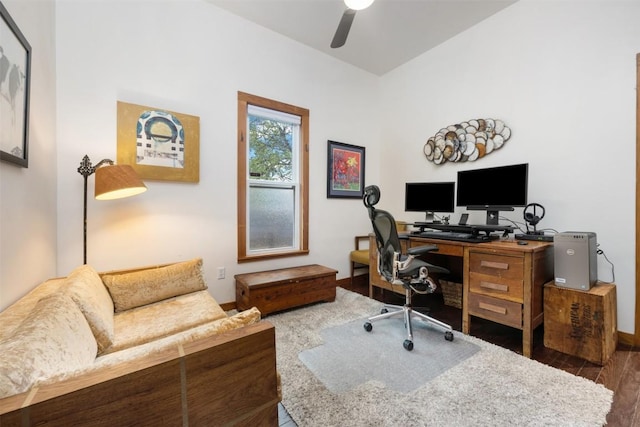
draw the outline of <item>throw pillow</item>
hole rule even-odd
[[[97,343],[83,314],[71,298],[63,294],[53,294],[41,299],[25,319],[8,338],[0,343],[0,398],[9,396],[27,391],[38,382],[56,374],[68,372],[86,367],[94,361],[97,353]]]
[[[202,259],[198,258],[193,260],[181,262],[161,267],[120,274],[106,274],[101,277],[113,300],[116,312],[122,311],[149,304],[184,294],[207,289],[202,273]]]
[[[112,345],[114,337],[114,309],[113,302],[98,273],[89,265],[84,265],[75,269],[67,278],[61,287],[62,291],[68,294],[78,306],[85,316],[97,341],[99,354]]]

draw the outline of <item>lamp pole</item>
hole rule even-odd
[[[84,178],[84,198],[83,221],[83,264],[87,264],[87,195],[88,177],[94,173],[97,168],[106,163],[113,165],[113,161],[109,159],[103,159],[95,166],[93,166],[87,154],[85,155],[82,160],[77,170]]]

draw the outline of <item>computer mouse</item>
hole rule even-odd
[[[528,242],[523,240],[520,240],[516,243],[519,245],[528,245]]]

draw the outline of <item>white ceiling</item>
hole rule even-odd
[[[377,75],[382,75],[436,46],[512,4],[518,0],[377,0],[367,9],[357,12],[346,43],[342,48],[331,49],[330,44],[342,15],[346,8],[342,0],[207,0],[211,3],[253,22]]]

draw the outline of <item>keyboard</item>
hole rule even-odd
[[[443,240],[468,242],[475,243],[485,242],[493,240],[498,236],[479,235],[475,235],[471,233],[455,232],[429,231],[425,231],[418,234],[421,237],[430,238]]]

